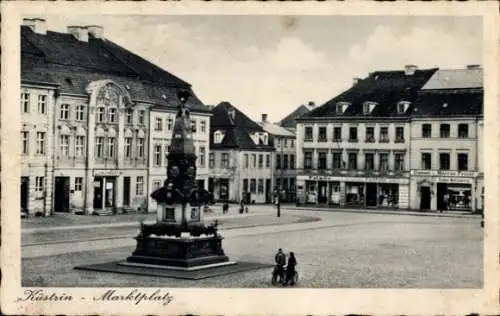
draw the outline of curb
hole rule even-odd
[[[375,214],[384,215],[382,214],[391,215],[400,215],[428,217],[436,217],[459,218],[479,218],[482,216],[478,214],[460,214],[438,213],[429,213],[410,211],[395,211],[373,210],[347,209],[325,208],[312,208],[290,207],[282,207],[283,210],[293,210],[310,211],[333,212],[346,213],[369,214]]]

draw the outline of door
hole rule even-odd
[[[70,186],[70,177],[55,177],[54,203],[54,212],[69,212],[70,210],[69,204]]]
[[[220,200],[227,201],[229,198],[229,179],[220,179],[220,191],[219,196]]]
[[[265,185],[266,197],[266,203],[271,203],[272,194],[271,193],[271,179],[266,179]]]
[[[20,199],[21,211],[27,211],[28,209],[29,189],[29,177],[21,177]]]
[[[321,181],[319,182],[318,183],[318,203],[321,204],[326,204],[328,200],[327,193],[327,182]]]
[[[367,183],[366,186],[366,206],[369,207],[376,207],[377,205],[377,184],[375,183]]]
[[[94,210],[101,210],[103,207],[103,195],[102,197],[103,189],[102,187],[103,183],[103,178],[99,177],[95,177],[93,185],[94,189],[93,206]]]
[[[127,176],[123,178],[123,205],[126,206],[130,206],[130,177]]]
[[[430,187],[425,187],[425,186],[420,188],[421,192],[421,196],[420,207],[421,210],[428,210],[430,209],[431,199],[431,194]]]
[[[115,180],[116,178],[107,177],[105,183],[106,187],[105,188],[105,205],[106,209],[110,210],[114,209],[115,205]]]
[[[437,208],[439,210],[446,210],[448,207],[448,201],[446,201],[445,196],[448,192],[447,185],[444,183],[437,183]]]

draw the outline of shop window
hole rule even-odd
[[[468,169],[468,154],[466,153],[459,153],[458,155],[457,153],[458,169],[460,171],[467,171]]]
[[[458,127],[458,137],[461,138],[468,138],[468,124],[459,124]]]
[[[375,141],[374,128],[375,127],[366,127],[366,137],[365,142],[369,143],[373,143]]]
[[[310,126],[306,126],[305,129],[305,133],[304,140],[307,141],[312,141],[313,139],[313,128]]]
[[[304,169],[312,169],[312,159],[313,153],[310,151],[306,151],[308,152],[304,152]]]
[[[353,170],[357,170],[357,153],[349,153],[348,156],[348,169]]]
[[[365,170],[373,170],[374,168],[374,154],[372,153],[366,153],[365,156]]]
[[[439,158],[440,156],[440,170],[450,170],[450,154],[448,153],[440,153]]]
[[[449,138],[450,136],[450,124],[441,124],[440,127],[440,137],[443,138]]]
[[[318,155],[318,169],[322,170],[326,169],[327,160],[326,156],[326,152],[319,152]]]
[[[422,138],[431,138],[432,132],[432,125],[430,124],[422,124]]]
[[[356,142],[358,141],[357,128],[358,127],[350,127],[349,130],[349,141],[352,142]]]
[[[334,131],[333,129],[334,135],[333,134],[334,141],[338,142],[341,141],[342,137],[341,135],[342,133],[342,128],[340,127],[334,127]]]
[[[431,170],[432,166],[431,161],[431,154],[429,153],[422,153],[421,156],[421,169],[426,170]]]
[[[384,143],[385,143],[389,142],[388,129],[387,125],[382,127],[380,127],[380,138],[379,142]]]
[[[319,127],[319,131],[318,140],[320,142],[326,142],[327,140],[327,131],[326,127]]]

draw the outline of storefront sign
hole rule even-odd
[[[94,176],[110,177],[115,176],[115,177],[121,175],[121,171],[119,170],[96,170],[98,169],[94,170]]]
[[[472,183],[472,179],[464,178],[445,177],[438,177],[437,179],[436,177],[436,182],[445,183],[457,183],[466,184],[470,184]]]
[[[437,170],[414,170],[413,169],[412,174],[416,176],[430,176],[451,177],[474,177],[476,176],[476,172],[472,171],[459,171]]]
[[[409,184],[409,178],[399,178],[377,177],[351,177],[317,176],[298,176],[297,178],[298,180],[315,181],[323,181],[346,182],[359,182],[380,183]]]

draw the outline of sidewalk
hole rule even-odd
[[[383,209],[379,208],[375,209],[346,208],[335,207],[319,206],[303,206],[287,205],[283,205],[281,209],[288,210],[315,211],[335,212],[350,213],[373,214],[407,215],[416,216],[448,217],[457,218],[481,218],[481,214],[471,214],[470,212],[460,211],[444,211],[444,213],[440,213],[435,211],[429,211],[425,212],[416,210],[404,209]]]

